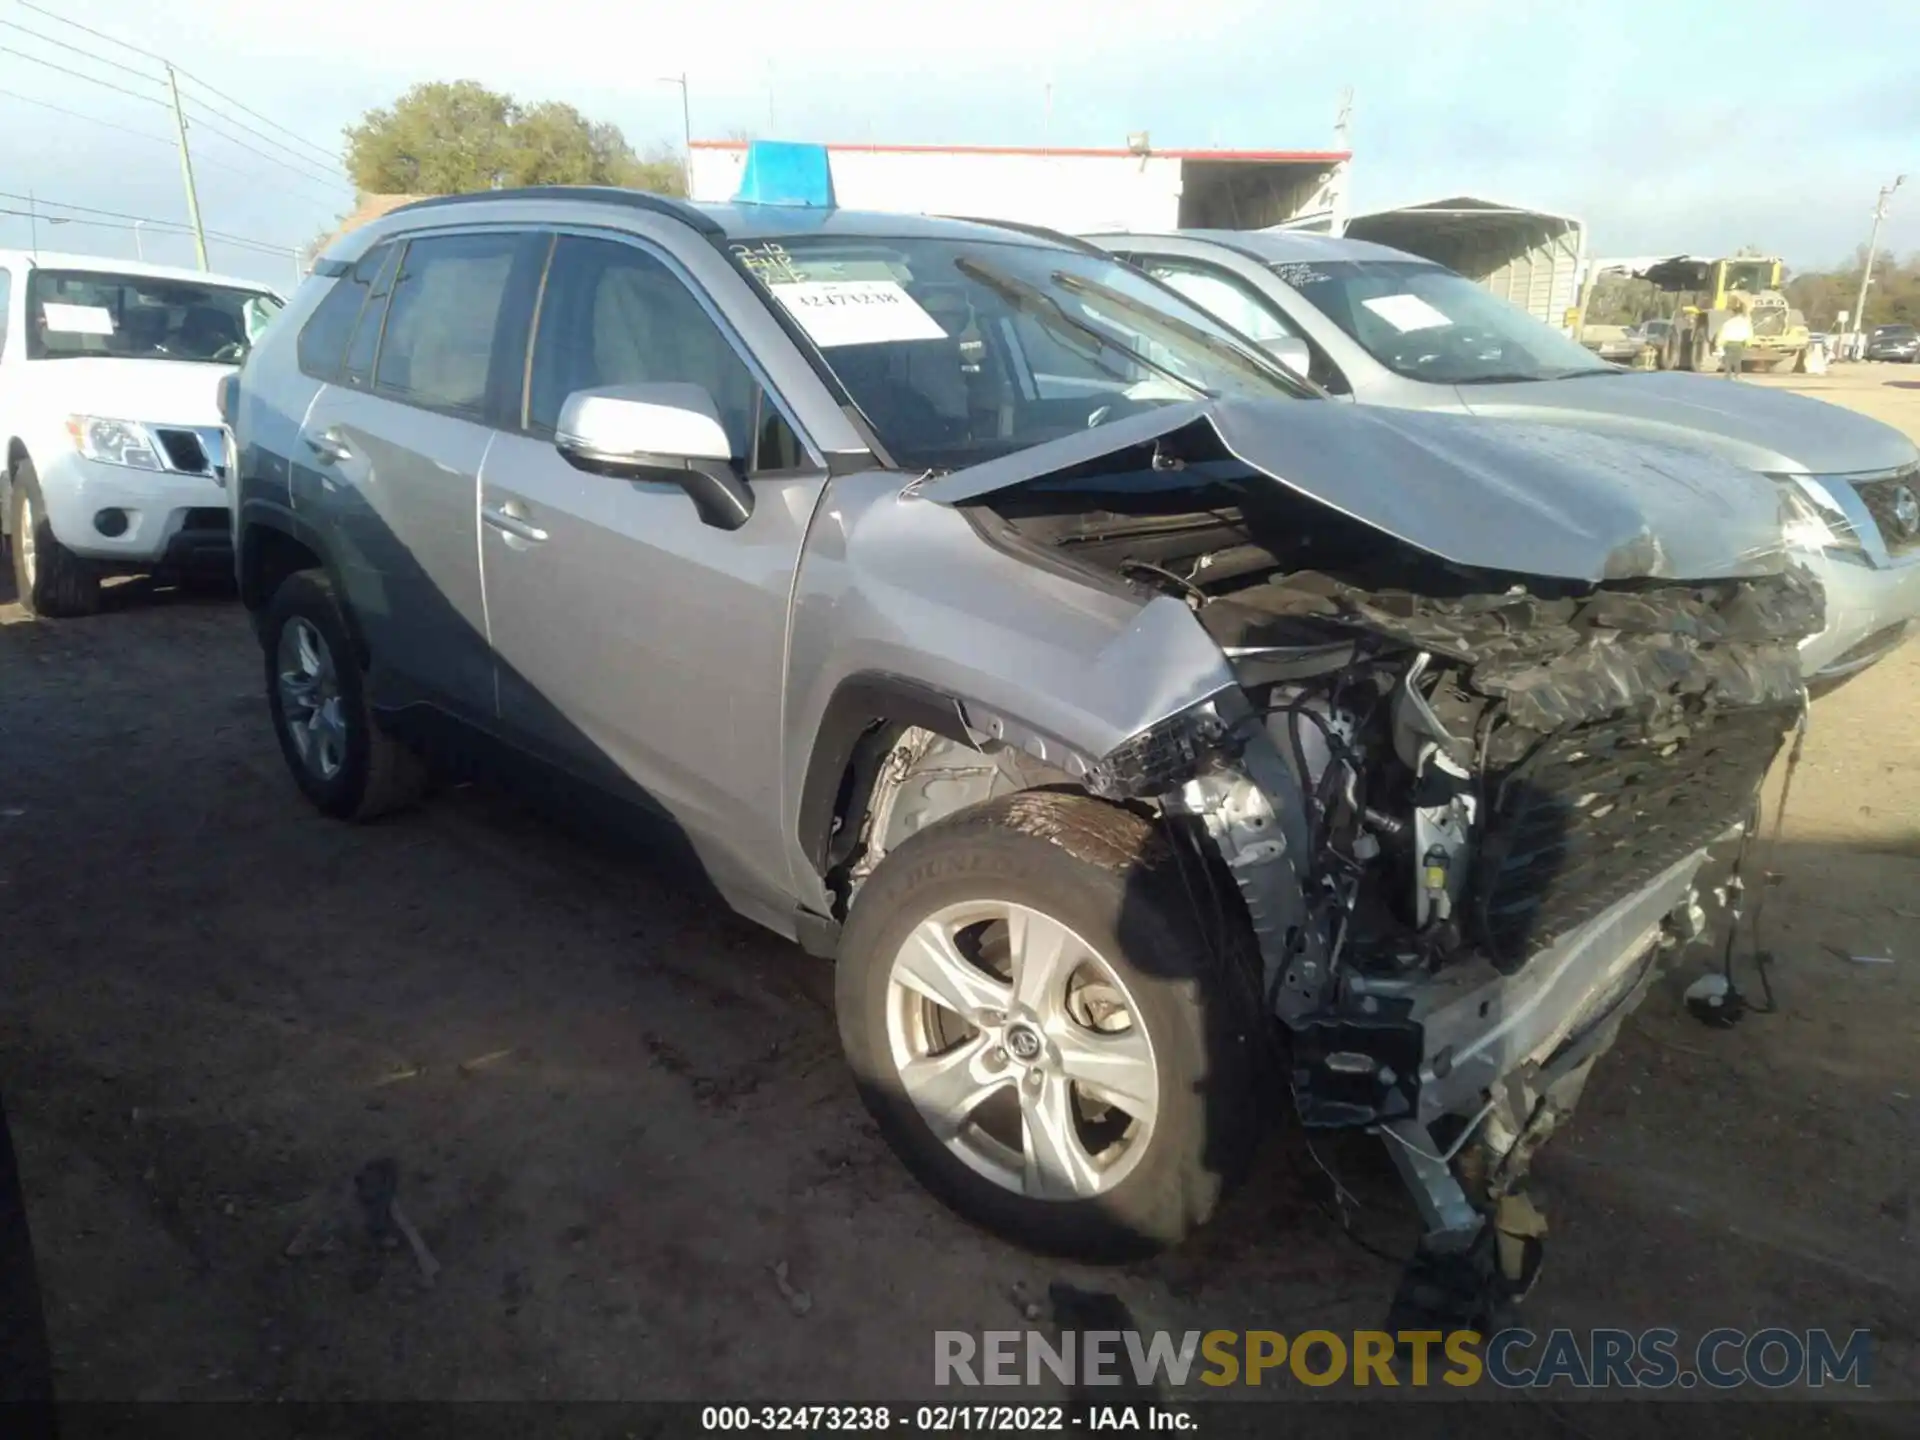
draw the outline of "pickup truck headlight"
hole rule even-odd
[[[78,415],[67,418],[66,427],[78,452],[86,459],[144,470],[162,469],[158,444],[146,426],[138,422]]]
[[[1869,558],[1864,545],[1852,522],[1815,476],[1776,475],[1782,498],[1783,539],[1790,548],[1825,552],[1864,562]]]

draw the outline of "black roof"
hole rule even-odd
[[[649,192],[610,186],[574,186],[545,185],[483,191],[418,200],[395,208],[387,216],[415,213],[422,210],[456,205],[502,201],[549,201],[558,200],[607,204],[669,215],[704,233],[719,235],[720,227],[697,207],[677,199]]]
[[[397,207],[382,219],[450,206],[523,201],[603,204],[663,215],[678,220],[710,238],[745,241],[812,235],[897,239],[942,238],[1013,243],[1017,237],[1070,248],[1088,248],[1074,238],[1019,223],[811,207],[756,204],[703,205],[648,192],[617,187],[548,185],[484,191],[421,200]]]

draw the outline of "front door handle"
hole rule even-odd
[[[322,461],[336,464],[352,459],[353,452],[335,430],[329,429],[317,435],[310,434],[303,437],[306,445]]]
[[[482,506],[482,518],[488,525],[500,531],[506,536],[533,543],[544,542],[550,537],[547,531],[535,525],[520,511],[518,506],[509,501],[497,506]]]

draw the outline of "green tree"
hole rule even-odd
[[[1840,310],[1852,311],[1857,303],[1861,277],[1867,256],[1862,245],[1849,263],[1830,271],[1796,273],[1785,285],[1790,302],[1805,313],[1809,324],[1817,329],[1833,328]],[[1920,324],[1920,254],[1911,255],[1903,262],[1886,250],[1876,255],[1865,317],[1867,328],[1890,323]],[[1851,329],[1858,319],[1852,317],[1847,327]]]
[[[659,147],[639,156],[616,125],[592,122],[571,105],[552,100],[525,106],[472,80],[418,84],[389,106],[371,110],[346,131],[346,168],[358,187],[370,193],[449,194],[531,184],[614,184],[678,194],[684,190],[678,158]]]

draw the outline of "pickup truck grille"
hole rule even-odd
[[[1707,711],[1679,733],[1649,736],[1645,721],[1633,716],[1599,722],[1549,736],[1489,786],[1490,815],[1473,884],[1477,937],[1497,966],[1508,971],[1741,821],[1797,712],[1790,706]]]
[[[163,453],[167,468],[179,473],[224,477],[224,447],[218,427],[154,427],[154,432]]]
[[[1897,556],[1920,550],[1920,465],[1915,465],[1893,475],[1855,483],[1855,489],[1874,519],[1889,553]]]

